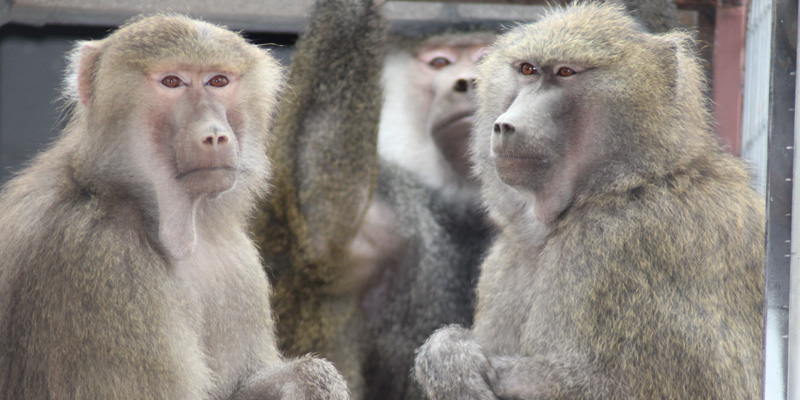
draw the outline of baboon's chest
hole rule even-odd
[[[476,317],[474,330],[479,342],[485,343],[491,351],[503,354],[508,352],[528,354],[539,351],[551,341],[559,341],[569,333],[568,303],[573,296],[566,272],[557,254],[547,248],[537,249],[512,245],[497,246],[487,259],[483,266],[483,273],[479,287],[480,292],[479,307],[481,311]]]
[[[251,259],[244,254],[229,251],[223,246],[204,245],[202,238],[198,238],[195,254],[178,265],[176,275],[182,285],[184,297],[183,303],[193,322],[194,330],[204,345],[208,367],[225,381],[227,375],[236,376],[251,362],[254,354],[265,355],[272,336],[267,328],[270,319],[268,299],[268,287],[257,259]]]

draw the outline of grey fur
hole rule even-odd
[[[764,240],[764,204],[750,187],[744,163],[721,150],[711,128],[702,70],[692,50],[692,40],[684,34],[648,35],[618,7],[585,3],[554,10],[539,22],[520,27],[500,38],[480,67],[479,79],[479,116],[472,142],[473,157],[483,186],[484,201],[501,231],[481,269],[476,318],[471,330],[451,325],[436,332],[418,351],[414,373],[431,399],[494,398],[533,399],[604,399],[655,398],[752,399],[761,397],[762,300]],[[564,79],[554,75],[564,65],[578,72]],[[537,67],[538,74],[527,76],[520,73],[524,62]]]

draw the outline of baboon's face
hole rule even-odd
[[[281,66],[268,53],[248,43],[236,33],[202,22],[178,16],[156,15],[133,22],[101,41],[83,43],[76,55],[77,91],[93,137],[86,141],[85,152],[113,160],[100,159],[96,164],[112,166],[116,170],[111,178],[93,173],[86,174],[106,180],[133,194],[145,204],[159,224],[159,237],[166,251],[176,260],[183,260],[194,252],[195,238],[194,222],[196,206],[207,199],[219,200],[213,205],[230,204],[224,210],[238,210],[249,196],[262,192],[269,172],[266,150],[271,116],[282,80]]]
[[[426,124],[426,129],[438,147],[446,161],[462,176],[469,177],[468,146],[468,138],[473,124],[476,107],[474,96],[474,87],[476,75],[475,64],[483,53],[483,49],[489,43],[481,40],[485,36],[476,36],[474,39],[441,43],[424,47],[417,52],[416,57],[421,72],[413,83],[422,87],[421,92],[430,94],[430,104]]]
[[[582,65],[562,63],[538,63],[526,60],[518,60],[508,67],[513,69],[510,93],[503,97],[509,99],[509,106],[494,120],[491,139],[491,156],[500,179],[510,186],[532,191],[540,190],[562,171],[576,168],[574,160],[590,149],[584,149],[584,128],[580,122],[584,113],[580,99],[582,81],[588,78],[585,74],[590,70]]]
[[[152,94],[151,98],[157,105],[152,111],[151,132],[155,146],[154,151],[165,156],[179,185],[190,195],[204,194],[215,195],[232,188],[236,181],[239,162],[239,144],[236,120],[228,117],[236,114],[236,103],[239,81],[239,76],[222,71],[201,70],[162,69],[147,75],[147,88]]]
[[[665,162],[653,164],[653,157],[669,160],[672,149],[684,149],[691,136],[664,134],[668,127],[685,124],[675,111],[685,106],[674,102],[681,89],[677,83],[677,50],[682,46],[680,37],[648,35],[620,9],[569,7],[537,23],[521,26],[498,38],[479,65],[476,93],[479,105],[475,132],[472,136],[471,147],[476,172],[481,177],[484,199],[499,220],[520,213],[534,200],[537,218],[542,222],[553,221],[578,195],[607,190],[625,177],[656,172]],[[702,115],[702,104],[698,103],[691,115]]]

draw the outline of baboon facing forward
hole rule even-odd
[[[483,265],[478,288],[477,312],[472,330],[453,325],[436,331],[418,351],[414,373],[431,398],[517,399],[570,398],[754,399],[761,394],[763,205],[749,185],[749,177],[741,161],[722,151],[712,131],[701,70],[693,52],[692,40],[684,33],[648,34],[617,6],[585,3],[553,11],[538,23],[522,26],[500,38],[479,68],[479,115],[471,147],[490,215],[502,230]]]
[[[271,117],[282,85],[282,68],[268,52],[246,42],[240,35],[214,25],[175,15],[158,15],[134,20],[103,40],[81,43],[73,54],[67,95],[73,110],[63,135],[0,191],[0,399],[21,399],[340,399],[349,398],[344,381],[329,362],[309,357],[284,361],[276,347],[268,284],[255,246],[248,237],[246,222],[255,199],[265,191],[270,170],[266,155]]]

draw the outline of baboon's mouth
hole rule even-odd
[[[494,158],[515,159],[523,159],[540,160],[546,162],[547,158],[544,154],[530,153],[525,153],[517,152],[513,151],[494,151]]]
[[[445,130],[450,130],[458,125],[463,125],[466,129],[466,133],[468,134],[474,120],[474,110],[467,110],[461,112],[455,113],[441,120],[435,124],[432,131],[434,135]],[[462,129],[462,126],[458,127]]]
[[[204,194],[213,195],[227,191],[233,187],[237,179],[237,169],[230,167],[214,167],[212,168],[200,168],[188,171],[180,175],[179,180],[180,184],[189,194],[194,195]]]
[[[501,153],[495,155],[494,163],[497,169],[505,170],[518,169],[540,169],[548,166],[549,162],[547,158],[543,156],[533,155],[524,155],[509,153]]]
[[[189,170],[181,173],[177,176],[176,180],[183,180],[188,178],[194,175],[202,174],[223,173],[236,173],[236,168],[229,166],[221,166],[217,167],[198,168]]]

